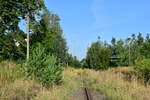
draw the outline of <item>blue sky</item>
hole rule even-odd
[[[89,47],[92,42],[96,41],[98,36],[100,36],[103,40],[110,41],[112,37],[116,37],[118,39],[122,38],[123,39],[130,36],[132,33],[136,33],[141,32],[145,35],[150,32],[150,8],[149,3],[150,5],[150,0],[45,0],[46,5],[49,10],[59,15],[61,19],[61,26],[64,32],[63,32],[68,44],[69,50],[69,52],[81,59],[86,56],[87,47]]]

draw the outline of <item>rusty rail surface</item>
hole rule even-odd
[[[92,100],[92,98],[90,92],[88,88],[84,88],[85,93],[86,95],[86,99],[88,100]]]
[[[87,80],[83,80],[83,77],[87,77],[82,73],[81,77],[83,85],[83,87],[85,95],[85,100],[92,100],[92,98],[89,88],[88,89],[88,85],[86,81]]]

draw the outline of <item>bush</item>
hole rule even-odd
[[[45,52],[45,48],[43,47],[40,44],[33,50],[32,55],[27,63],[27,75],[33,79],[35,79],[39,81],[45,86],[50,86],[48,85],[56,83],[57,84],[61,82],[62,75],[61,77],[62,70],[62,66],[56,64],[56,57],[48,55]]]
[[[81,68],[81,64],[79,60],[78,60],[76,56],[71,56],[73,55],[69,54],[67,56],[67,62],[69,66],[76,68]]]
[[[150,79],[150,59],[144,59],[140,61],[136,64],[136,65],[135,69],[140,76],[141,77],[143,78],[145,82],[148,82]]]
[[[0,56],[0,62],[4,61],[3,60],[2,56]]]
[[[98,70],[101,69],[99,70],[104,70],[108,68],[109,63],[109,59],[108,59],[110,56],[110,52],[109,48],[107,48],[105,44],[103,42],[99,41],[92,43],[91,47],[89,48],[88,49],[86,57],[87,68],[90,68]]]

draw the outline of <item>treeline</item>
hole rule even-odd
[[[144,59],[150,58],[150,36],[148,33],[146,37],[144,37],[143,38],[142,33],[138,33],[140,34],[132,34],[131,37],[124,39],[125,40],[120,39],[118,40],[114,37],[112,38],[111,43],[107,43],[105,40],[104,42],[100,40],[100,38],[95,42],[91,44],[91,45],[88,49],[86,57],[82,62],[84,62],[83,67],[97,69],[105,69],[109,66],[130,66],[135,65],[138,60],[146,58]],[[110,61],[114,59],[117,59],[113,62]]]
[[[130,73],[133,74],[137,76],[141,79],[141,78],[145,80],[144,81],[145,83],[149,81],[150,79],[150,34],[147,34],[145,38],[144,36],[143,38],[142,33],[138,33],[136,36],[136,34],[132,34],[131,37],[127,38],[123,40],[121,39],[117,40],[117,39],[113,37],[110,44],[105,41],[104,42],[100,40],[100,37],[98,37],[98,39],[96,42],[92,43],[90,47],[88,48],[86,56],[80,63],[81,67],[84,68],[88,68],[98,70],[104,70],[110,68],[108,67],[125,66],[134,66],[135,71]]]
[[[60,19],[57,15],[50,12],[49,12],[43,4],[43,2],[41,3],[40,1],[42,0],[37,0],[37,2],[33,1],[35,0],[19,1],[12,1],[6,0],[1,3],[2,6],[1,11],[2,9],[1,20],[2,26],[1,24],[0,29],[2,30],[0,33],[1,38],[0,39],[0,51],[1,59],[5,60],[8,59],[15,60],[13,61],[20,60],[25,60],[26,58],[26,34],[20,29],[19,24],[20,21],[25,19],[25,14],[26,16],[27,12],[31,12],[30,14],[30,51],[31,51],[35,48],[38,43],[42,44],[46,49],[47,53],[53,54],[53,55],[57,56],[59,63],[64,63],[66,58],[65,57],[67,54],[67,50],[66,41],[64,38],[62,33],[63,33],[59,23]],[[21,9],[25,10],[27,9],[27,11],[25,12],[20,12]],[[20,4],[22,5],[21,7],[16,9],[16,6],[19,6]],[[25,7],[29,5],[29,9],[28,9]],[[16,12],[12,13],[13,10],[16,10]],[[13,2],[16,5],[12,5]],[[17,13],[20,13],[20,15],[17,15]],[[7,9],[3,7],[5,7],[6,5]],[[10,15],[12,17],[9,19]],[[26,6],[23,6],[24,3]],[[32,7],[30,4],[33,4]],[[33,6],[34,9],[32,9]],[[39,12],[42,11],[42,13]],[[15,21],[17,22],[12,22]]]

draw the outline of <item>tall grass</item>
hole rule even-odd
[[[53,88],[49,90],[44,90],[40,92],[38,96],[37,96],[35,100],[71,100],[71,97],[72,99],[74,93],[78,91],[78,90],[82,88],[81,72],[83,71],[79,70],[76,70],[72,68],[66,68],[63,72],[63,83],[59,86],[53,86]]]
[[[5,62],[0,63],[0,82],[1,86],[3,83],[3,85],[8,84],[14,82],[14,80],[22,77],[23,76],[20,66],[18,66],[15,64],[9,61],[5,61]]]
[[[125,77],[123,73],[122,75],[122,71],[129,71],[132,69],[128,68],[122,68],[110,69],[106,71],[97,71],[86,69],[83,70],[81,69],[66,68],[64,71],[64,75],[63,73],[64,79],[63,77],[64,83],[60,86],[54,86],[54,88],[49,92],[41,92],[41,94],[35,99],[38,100],[71,100],[70,98],[72,97],[74,93],[78,91],[83,86],[81,82],[86,81],[89,87],[93,89],[94,90],[98,91],[103,94],[106,95],[107,99],[108,100],[150,100],[150,89],[150,85],[146,86],[145,86],[139,82],[136,77],[132,77],[132,80],[130,81],[125,80],[124,77]]]
[[[131,81],[130,82],[125,80],[124,79],[124,75],[120,72],[121,73],[116,73],[115,69],[111,69],[106,71],[101,71],[85,70],[86,74],[87,72],[87,77],[86,77],[89,83],[89,86],[94,89],[100,92],[105,94],[108,98],[108,100],[150,100],[150,85],[147,86],[147,87],[140,83],[139,82],[136,77],[133,77]],[[122,69],[116,69],[118,71]],[[125,70],[129,70],[127,69],[125,68]]]
[[[35,84],[37,83],[30,80],[26,80],[24,76],[25,76],[20,65],[17,65],[12,62],[8,61],[6,61],[1,63],[0,64],[0,100],[29,100],[35,96],[40,89],[41,88],[40,84]]]
[[[26,79],[19,66],[11,62],[4,62],[0,64],[0,100],[71,100],[71,99],[75,93],[83,87],[82,81],[86,81],[87,82],[89,87],[95,90],[100,91],[98,92],[104,94],[107,96],[108,100],[150,100],[150,85],[145,86],[138,81],[136,77],[132,77],[131,81],[128,81],[124,79],[124,74],[122,74],[122,71],[129,71],[132,69],[128,68],[115,68],[104,71],[97,71],[86,69],[76,69],[68,67],[63,72],[63,81],[61,85],[54,85],[50,88],[48,89],[44,88],[41,84],[35,81]]]
[[[81,88],[80,81],[81,81],[80,76],[76,70],[72,69],[66,69],[63,73],[63,81],[61,85],[54,85],[50,88],[48,89],[42,86],[39,82],[32,80],[27,79],[24,74],[20,65],[17,65],[12,62],[6,61],[8,62],[2,62],[0,65],[0,100],[67,100],[69,99],[73,96],[74,92]]]

